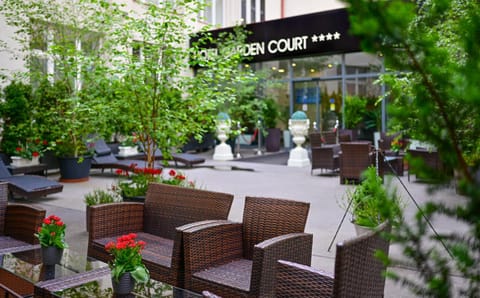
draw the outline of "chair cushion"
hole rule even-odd
[[[98,156],[102,156],[111,154],[112,152],[110,148],[105,142],[103,139],[98,139],[100,140],[95,141],[95,146],[94,144],[95,152]]]
[[[34,245],[18,240],[15,239],[8,236],[0,236],[0,255],[4,253],[11,252],[13,252],[17,250],[20,250],[34,247]]]
[[[154,263],[166,267],[170,268],[173,249],[173,240],[168,239],[142,232],[137,232],[137,240],[142,240],[146,242],[145,248],[142,252],[142,257],[144,261]],[[95,239],[94,242],[99,245],[104,246],[111,241],[115,241],[122,235],[118,235],[118,236]]]
[[[246,292],[250,292],[250,286],[252,267],[253,261],[246,259],[238,259],[233,261],[226,264],[214,267],[195,273],[193,276],[197,278],[227,286],[236,288]]]

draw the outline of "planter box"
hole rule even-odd
[[[121,156],[125,156],[136,155],[140,152],[138,152],[138,147],[136,146],[120,146],[118,147],[119,151],[118,155]]]
[[[17,156],[12,156],[11,159],[12,160],[11,165],[15,167],[22,167],[34,165],[38,165],[39,163],[39,157],[33,157],[32,159],[28,159]]]

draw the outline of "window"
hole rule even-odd
[[[245,23],[253,23],[263,21],[265,21],[265,0],[242,0],[241,9],[242,7],[242,17],[245,21]]]
[[[32,25],[30,47],[32,51],[32,55],[30,59],[30,70],[33,74],[38,73],[47,74],[53,77],[53,81],[63,79],[68,67],[76,67],[79,73],[81,69],[89,71],[93,70],[94,66],[88,63],[88,59],[76,60],[74,61],[83,61],[83,65],[77,65],[80,63],[63,63],[66,61],[65,56],[83,56],[83,58],[95,55],[100,47],[101,43],[102,35],[99,33],[87,31],[79,31],[69,27],[61,25],[44,24],[40,22]],[[80,73],[74,78],[72,78],[70,83],[77,89],[81,87],[81,80]],[[58,44],[62,47],[53,47]],[[34,75],[31,80],[35,80]]]
[[[199,18],[205,22],[212,25],[217,25],[221,26],[224,24],[223,19],[223,0],[203,0],[205,5],[205,6],[204,10],[200,12]]]

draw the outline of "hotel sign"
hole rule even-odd
[[[274,60],[304,56],[324,54],[333,54],[360,51],[360,43],[358,38],[354,37],[348,33],[350,25],[347,12],[345,9],[334,10],[258,23],[246,25],[246,30],[252,33],[247,36],[247,43],[239,49],[245,57],[249,57],[249,62],[256,62]],[[233,31],[233,28],[227,28],[210,31],[214,38],[222,32]],[[207,56],[216,49],[207,47],[200,51],[202,55]]]

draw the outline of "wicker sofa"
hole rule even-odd
[[[183,274],[182,231],[195,226],[226,219],[228,216],[233,199],[233,195],[225,193],[209,191],[155,183],[150,183],[144,203],[127,202],[115,203],[91,206],[89,220],[88,256],[104,261],[110,261],[111,257],[105,250],[104,245],[124,234],[137,233],[137,238],[146,242],[146,246],[142,253],[143,260],[153,279],[175,286],[183,287]]]
[[[0,185],[0,255],[4,253],[18,251],[32,248],[39,243],[37,238],[34,235],[45,217],[46,211],[43,209],[24,204],[8,203],[8,183],[2,182]]]

